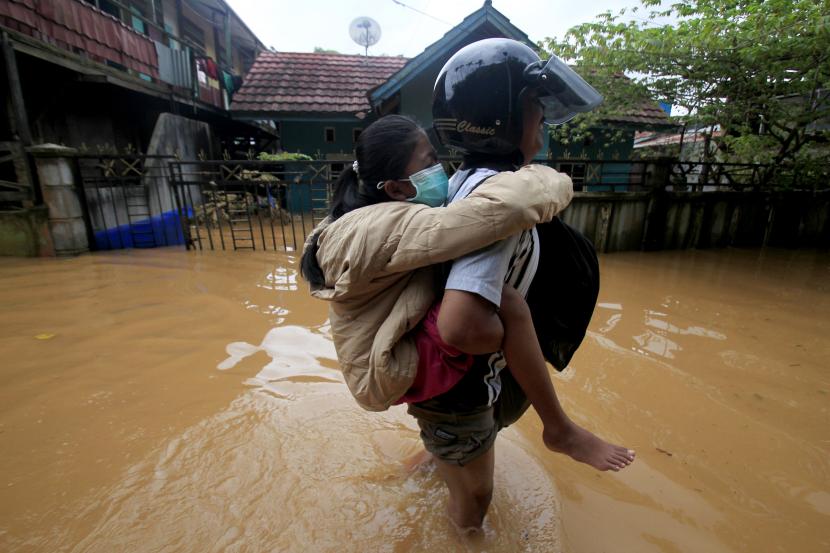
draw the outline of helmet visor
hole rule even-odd
[[[537,87],[539,99],[543,106],[546,123],[557,125],[568,121],[580,113],[587,112],[597,107],[603,100],[602,95],[597,91],[558,57],[553,56],[548,60],[541,60],[527,66],[524,72],[525,80],[532,86]]]

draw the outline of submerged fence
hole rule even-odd
[[[607,160],[553,159],[537,161],[567,174],[573,179],[575,191],[592,192],[627,192],[650,191],[660,189],[681,192],[724,192],[728,191],[757,192],[788,190],[811,191],[815,192],[830,189],[830,164],[816,165],[808,169],[798,169],[774,168],[768,165],[741,163],[682,161],[666,159],[652,160]]]
[[[187,247],[202,250],[276,250],[293,251],[301,248],[305,238],[314,226],[326,216],[330,202],[332,183],[343,166],[325,162],[202,161],[198,162],[171,162],[169,166],[179,218]]]
[[[184,244],[184,239],[169,181],[167,163],[175,158],[171,156],[134,155],[101,155],[76,156],[76,166],[81,185],[79,189],[81,200],[85,205],[90,247],[97,250],[158,247]]]
[[[198,250],[265,250],[298,251],[314,226],[328,214],[334,184],[345,164],[341,161],[306,161],[208,160],[182,161],[168,156],[100,155],[76,157],[81,192],[92,249],[136,248],[181,245]],[[572,205],[561,216],[587,236],[603,251],[787,243],[823,244],[828,241],[827,183],[822,188],[816,181],[790,180],[787,191],[774,191],[762,187],[763,166],[740,164],[561,159],[541,161],[571,176],[577,193]],[[460,158],[442,159],[450,175],[460,167]]]

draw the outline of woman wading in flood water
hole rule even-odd
[[[330,316],[335,347],[350,391],[364,408],[381,411],[396,403],[409,403],[409,412],[418,420],[422,437],[450,491],[449,515],[459,528],[479,528],[492,496],[495,439],[498,431],[517,420],[532,402],[543,422],[545,446],[602,470],[620,470],[633,460],[633,451],[607,443],[568,419],[557,400],[524,297],[540,260],[534,224],[547,222],[568,204],[573,193],[570,179],[547,167],[527,164],[541,146],[540,131],[546,109],[544,87],[525,84],[508,92],[514,124],[494,142],[486,124],[454,125],[455,133],[475,136],[474,144],[498,145],[507,152],[475,152],[466,141],[465,164],[449,183],[423,130],[406,117],[386,116],[368,127],[358,139],[355,164],[344,171],[336,185],[331,214],[310,237],[302,258],[302,271],[316,297],[330,301]],[[510,50],[512,55],[497,62],[524,68],[540,60],[530,49],[511,40],[496,47]],[[481,56],[495,45],[486,40],[463,49],[443,69],[437,87],[458,56]],[[577,84],[589,86],[562,63],[554,68]],[[454,260],[447,276],[435,265]],[[442,119],[436,116],[436,127],[443,140]],[[450,206],[433,210],[446,202],[449,190]],[[548,67],[539,66],[539,78]]]

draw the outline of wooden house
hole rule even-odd
[[[462,47],[479,40],[497,37],[515,39],[537,50],[536,44],[488,1],[414,58],[283,52],[264,52],[258,57],[231,107],[234,117],[241,120],[273,122],[279,130],[281,148],[290,152],[299,152],[326,159],[351,159],[355,140],[361,129],[383,114],[398,113],[412,116],[425,128],[432,128],[431,99],[436,77],[447,60]],[[634,107],[631,113],[609,119],[606,124],[624,132],[607,149],[595,144],[574,145],[548,144],[538,157],[545,159],[573,159],[572,166],[582,159],[627,160],[632,148],[636,129],[673,127],[664,111],[656,104]]]

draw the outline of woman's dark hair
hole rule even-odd
[[[387,115],[373,123],[360,133],[356,143],[355,153],[358,166],[357,172],[348,164],[341,173],[334,186],[330,215],[335,220],[354,209],[391,200],[384,190],[376,188],[379,182],[406,178],[405,170],[410,160],[422,129],[409,117],[398,115]],[[317,262],[317,236],[314,236],[311,243],[301,257],[301,274],[311,284],[320,286],[324,285],[324,276]]]

